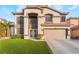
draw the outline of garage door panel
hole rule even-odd
[[[45,29],[44,31],[45,39],[65,39],[65,30],[61,30],[53,29]]]

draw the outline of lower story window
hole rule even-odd
[[[18,28],[17,31],[18,34],[24,34],[24,28]]]

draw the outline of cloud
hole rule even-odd
[[[1,7],[0,10],[0,17],[6,19],[10,19],[8,20],[13,21],[14,19],[14,15],[10,12],[14,12],[12,11],[17,12],[21,12],[24,7],[25,9],[25,5],[17,5],[15,6],[0,6]],[[14,8],[16,9],[13,9]]]
[[[14,20],[11,18],[13,17],[11,12],[14,11],[8,7],[4,6],[5,7],[1,7],[0,10],[0,17],[5,19],[9,19],[10,21]]]
[[[60,11],[63,11],[63,6],[61,5],[52,5],[54,6],[49,6]]]
[[[70,7],[69,10],[73,10],[77,8],[78,6],[79,5],[74,5]]]
[[[21,12],[23,8],[27,7],[24,5],[18,5],[17,8],[16,12]]]

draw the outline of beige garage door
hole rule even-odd
[[[62,29],[45,29],[44,31],[45,39],[65,39],[66,37],[65,30],[64,29],[60,30]]]

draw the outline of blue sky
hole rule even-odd
[[[22,10],[25,6],[23,5],[0,5],[0,18],[9,19],[10,21],[14,21],[14,14],[13,16],[12,12],[21,12]],[[63,12],[69,12],[69,15],[66,16],[69,17],[71,16],[72,17],[78,17],[79,15],[79,5],[50,5],[49,7],[56,9]]]

